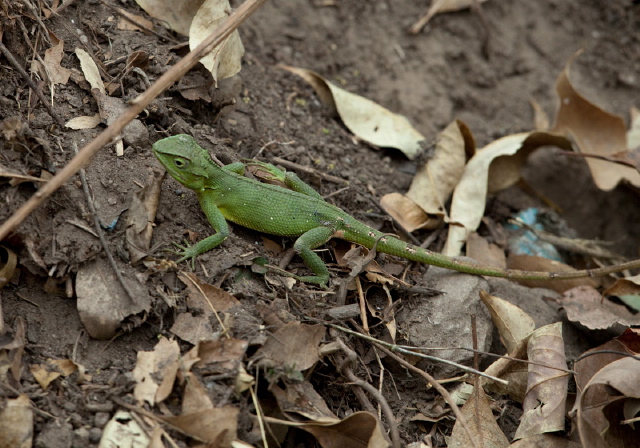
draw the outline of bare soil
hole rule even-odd
[[[456,117],[468,125],[480,147],[504,135],[533,129],[532,97],[551,115],[555,109],[554,82],[569,58],[580,48],[586,51],[575,61],[572,74],[580,91],[606,110],[623,115],[640,99],[640,47],[639,43],[640,6],[632,0],[597,1],[593,0],[488,1],[481,6],[489,29],[488,55],[483,54],[483,22],[470,10],[436,16],[418,36],[406,32],[430,3],[393,0],[339,1],[324,7],[320,2],[271,0],[239,29],[246,51],[241,73],[235,79],[223,81],[210,100],[187,101],[178,91],[183,87],[210,83],[207,72],[198,67],[156,101],[141,118],[146,132],[128,138],[122,158],[107,146],[86,167],[87,179],[102,225],[117,224],[107,234],[112,253],[125,264],[123,215],[133,196],[159,166],[150,151],[153,141],[181,132],[192,134],[224,162],[259,156],[263,161],[278,157],[349,181],[349,187],[329,200],[371,226],[397,232],[377,204],[383,194],[406,191],[418,166],[396,150],[374,148],[357,140],[321,106],[310,86],[277,66],[284,64],[312,69],[343,86],[409,118],[418,130],[431,139]],[[139,351],[152,350],[160,335],[171,336],[169,329],[179,312],[167,306],[155,292],[164,289],[183,301],[183,286],[173,273],[148,274],[143,266],[125,266],[144,277],[155,304],[143,323],[106,342],[89,338],[78,316],[74,297],[65,293],[80,266],[103,254],[98,239],[77,225],[78,221],[92,228],[92,220],[77,176],[52,196],[3,242],[19,254],[19,274],[1,293],[4,321],[10,328],[22,317],[28,330],[24,366],[68,357],[85,366],[93,379],[81,386],[69,378],[56,380],[44,392],[25,368],[20,385],[40,411],[35,416],[36,447],[96,446],[107,418],[118,408],[111,397],[129,397],[134,384],[131,375]],[[524,169],[527,182],[561,207],[561,216],[580,237],[615,241],[614,249],[628,256],[638,255],[638,195],[624,186],[606,193],[596,189],[582,160],[560,156],[551,150],[540,150]],[[5,147],[0,154],[0,164],[12,170],[37,176],[43,171],[54,173],[103,128],[75,131],[59,127],[6,58],[0,56],[0,119],[16,118],[22,126],[22,147]],[[73,49],[85,45],[99,61],[113,61],[139,50],[148,53],[151,61],[143,73],[152,83],[185,52],[172,41],[134,31],[117,30],[113,11],[100,1],[74,2],[44,25],[66,43],[62,65],[79,74],[80,66]],[[321,316],[318,310],[333,307],[332,296],[312,293],[302,284],[289,291],[266,284],[263,275],[251,273],[252,259],[261,255],[276,265],[280,257],[265,249],[260,234],[233,225],[231,237],[221,247],[198,258],[194,272],[205,282],[219,285],[249,304],[287,298],[297,304],[296,315]],[[154,229],[152,256],[167,257],[162,251],[193,233],[199,237],[212,232],[193,195],[169,177],[164,183]],[[403,444],[420,441],[433,424],[408,421],[412,410],[426,405],[434,396],[397,366],[391,367],[396,383],[384,391],[398,416]],[[2,42],[27,71],[34,53],[42,55],[47,46],[37,37],[41,31],[27,10],[16,4],[11,17],[2,17]],[[51,92],[48,84],[34,79],[63,120],[99,112],[93,98],[77,75]],[[312,381],[338,416],[361,409],[349,389],[332,383],[337,373],[326,365]],[[18,184],[0,183],[0,218],[3,222],[38,189],[32,182]],[[516,187],[492,200],[488,211],[496,220],[509,211],[542,203]],[[144,76],[127,74],[117,95],[131,100],[145,89]],[[343,187],[299,172],[302,178],[326,196]],[[519,419],[517,407],[509,405],[501,420],[506,425]],[[107,73],[115,77],[124,69],[124,61],[106,65]],[[116,3],[135,14],[144,14],[132,0]],[[435,435],[434,446],[445,446],[441,434]],[[158,34],[184,40],[156,26]],[[347,274],[339,269],[331,272],[335,280]],[[431,248],[439,250],[443,242],[439,237]],[[174,434],[182,447],[188,438]],[[330,288],[336,292],[339,282],[334,280]],[[290,248],[292,241],[276,241]],[[15,17],[25,24],[24,33]],[[430,235],[417,233],[421,241]]]

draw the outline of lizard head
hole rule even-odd
[[[154,154],[170,175],[182,184],[190,189],[197,190],[204,188],[208,178],[212,166],[215,166],[206,150],[199,146],[194,138],[185,134],[181,134],[162,139],[153,144],[152,150]]]

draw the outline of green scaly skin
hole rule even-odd
[[[234,163],[221,168],[212,161],[207,151],[199,146],[193,137],[183,134],[162,139],[153,145],[154,154],[173,178],[196,193],[201,207],[216,233],[187,248],[181,248],[179,261],[193,258],[220,245],[230,235],[227,220],[263,233],[296,238],[294,248],[314,275],[302,276],[287,274],[301,281],[326,287],[329,279],[329,272],[323,261],[313,250],[335,237],[359,244],[371,249],[378,240],[377,251],[401,257],[409,260],[471,274],[516,279],[569,279],[598,276],[633,268],[640,267],[640,260],[598,269],[567,272],[541,272],[503,269],[485,266],[460,260],[414,246],[369,227],[357,220],[341,209],[326,202],[314,189],[303,182],[294,173],[284,172],[269,164],[251,160],[247,164]],[[271,179],[282,181],[290,190],[276,185],[263,183],[243,176],[246,165],[256,166]]]

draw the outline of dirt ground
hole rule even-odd
[[[501,136],[533,129],[534,114],[529,101],[534,98],[552,117],[555,107],[554,83],[570,57],[579,49],[585,50],[572,67],[572,78],[581,92],[604,109],[626,117],[640,97],[640,4],[630,0],[594,0],[488,1],[481,6],[489,32],[488,55],[483,54],[483,21],[470,10],[435,16],[420,34],[410,35],[406,30],[425,12],[430,2],[393,0],[323,2],[270,0],[238,30],[246,50],[240,75],[209,91],[210,77],[200,66],[192,70],[139,117],[143,128],[125,136],[124,156],[116,156],[113,147],[105,147],[86,168],[86,178],[103,227],[116,224],[105,233],[120,268],[147,287],[151,306],[109,341],[90,337],[81,321],[73,287],[78,269],[104,256],[98,239],[83,227],[94,227],[78,175],[36,210],[3,243],[18,254],[19,272],[1,292],[3,319],[13,335],[20,320],[26,325],[26,343],[18,392],[27,394],[35,408],[34,444],[45,448],[97,446],[106,423],[123,402],[132,403],[137,352],[153,350],[161,335],[172,338],[171,327],[185,308],[185,290],[175,271],[154,271],[144,264],[130,265],[125,242],[125,216],[133,196],[161,168],[149,149],[159,138],[188,132],[225,162],[254,157],[269,161],[276,157],[349,181],[349,186],[328,199],[372,227],[398,233],[377,203],[384,194],[407,191],[418,165],[396,150],[374,148],[358,140],[321,106],[311,86],[277,66],[281,64],[307,68],[404,116],[431,141],[455,118],[467,123],[479,148]],[[155,24],[159,36],[117,29],[114,11],[101,1],[74,2],[42,25],[65,42],[61,65],[73,71],[70,80],[51,89],[45,81],[31,76],[62,120],[97,114],[98,106],[82,78],[75,48],[86,47],[114,79],[124,71],[124,58],[138,50],[151,57],[143,74],[128,72],[114,96],[133,99],[186,53],[181,37]],[[638,194],[625,186],[604,193],[595,187],[583,160],[544,149],[532,156],[524,170],[526,182],[560,207],[562,220],[580,237],[614,241],[610,249],[635,258],[640,240]],[[256,266],[256,256],[278,265],[279,258],[257,233],[234,225],[231,236],[221,247],[198,258],[194,272],[200,280],[233,293],[257,326],[264,325],[264,308],[288,299],[287,316],[320,318],[335,305],[335,296],[297,284],[290,290],[265,278]],[[19,129],[21,145],[3,146],[0,162],[6,169],[39,177],[42,172],[56,173],[105,126],[82,130],[61,129],[4,55],[0,57],[0,117],[6,142],[9,130]],[[388,360],[385,374],[395,378],[382,389],[396,417],[403,445],[419,441],[432,431],[432,446],[444,446],[453,421],[410,420],[419,410],[429,406],[437,396],[400,365]],[[193,194],[169,177],[162,185],[150,256],[172,258],[162,250],[186,238],[198,239],[212,232]],[[25,4],[11,5],[0,11],[3,44],[28,72],[33,58],[46,50],[41,28]],[[345,380],[331,363],[322,363],[308,378],[334,413],[342,418],[363,408]],[[75,376],[57,378],[43,391],[27,367],[50,359],[71,359],[84,367],[92,380],[79,384]],[[495,222],[522,208],[545,204],[518,186],[490,199],[487,213]],[[0,221],[4,221],[38,190],[33,181],[12,185],[0,178]],[[401,289],[393,292],[394,300],[405,300],[398,317],[398,333],[426,345],[447,344],[412,333],[416,299],[414,294]],[[359,358],[355,373],[378,387],[379,364],[364,343],[350,341]],[[259,445],[248,421],[252,400],[239,396],[226,399],[246,414],[238,432],[240,439]],[[499,423],[511,438],[520,412],[518,403],[503,401]],[[345,186],[304,173],[299,175],[326,197]],[[314,442],[302,432],[291,432],[289,446],[312,446]],[[209,98],[186,100],[180,90],[202,86]],[[331,292],[336,293],[348,270],[332,268]],[[581,344],[575,354],[600,342],[573,329]],[[425,288],[424,267],[416,267],[407,280]],[[133,0],[116,3],[131,13],[145,15]],[[504,353],[488,325],[485,343]],[[189,437],[174,431],[178,446],[187,446]],[[2,396],[16,398],[18,390],[2,387]],[[456,372],[421,366],[442,377]],[[445,240],[442,233],[430,247],[440,251]],[[469,334],[449,345],[470,345]],[[430,237],[428,232],[415,233],[420,242]],[[296,258],[287,269],[304,268]],[[354,303],[355,291],[349,290],[346,303]],[[193,345],[180,340],[181,354]],[[484,310],[474,308],[458,312],[466,315]],[[533,315],[544,324],[553,318]],[[289,248],[293,241],[274,239]]]

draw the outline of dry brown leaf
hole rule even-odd
[[[411,27],[410,32],[416,35],[431,19],[431,18],[438,14],[457,11],[469,8],[473,6],[475,2],[480,3],[486,2],[488,0],[434,0],[426,14],[417,22]]]
[[[302,78],[312,86],[323,104],[331,110],[337,113],[347,128],[357,137],[379,147],[389,147],[401,150],[409,159],[413,159],[423,147],[425,139],[411,124],[406,117],[394,113],[370,100],[342,89],[315,72],[303,68],[281,65],[282,68]]]
[[[223,290],[212,285],[201,282],[193,273],[180,272],[178,278],[186,285],[189,292],[188,299],[188,306],[191,308],[199,308],[206,312],[211,311],[223,312],[233,307],[241,305],[240,303],[234,296]]]
[[[130,31],[144,31],[153,29],[153,24],[154,23],[142,16],[133,14],[121,8],[118,8],[119,13],[124,16],[130,19],[141,26],[136,25],[130,21],[122,17],[118,21],[117,29],[121,30]]]
[[[507,259],[507,265],[509,269],[533,271],[560,272],[565,272],[576,271],[573,267],[557,261],[542,257],[529,255],[518,255],[510,254]],[[518,283],[533,288],[538,287],[551,289],[561,294],[573,288],[581,286],[594,287],[598,286],[598,282],[590,278],[578,278],[580,279],[560,280],[531,280],[513,279]]]
[[[241,70],[241,59],[244,53],[244,48],[237,29],[221,44],[213,49],[209,54],[200,60],[204,67],[211,72],[215,83],[220,80],[233,76]],[[191,23],[189,34],[189,46],[192,51],[228,18],[231,8],[228,0],[205,0],[198,10]]]
[[[33,413],[30,401],[27,395],[22,394],[14,399],[7,399],[0,410],[0,447],[5,448],[29,448],[32,446],[33,432]]]
[[[575,378],[578,394],[582,394],[589,382],[598,371],[613,362],[625,357],[624,353],[633,354],[638,353],[629,347],[635,347],[640,350],[640,338],[638,334],[629,329],[624,334],[584,353],[582,358],[574,364]],[[608,423],[602,411],[605,406],[613,400],[606,386],[602,385],[593,385],[590,389],[588,396],[582,397],[582,404],[583,408],[582,417],[598,434],[606,430]],[[571,414],[575,415],[577,410],[575,404]]]
[[[630,433],[623,430],[620,420],[614,421],[607,419],[605,426],[605,439],[603,439],[594,424],[589,418],[589,414],[585,413],[586,403],[591,401],[589,396],[593,390],[602,392],[602,386],[608,395],[605,400],[607,403],[605,407],[604,402],[597,404],[592,403],[589,407],[593,413],[595,407],[605,412],[607,407],[617,403],[622,404],[629,398],[636,400],[640,398],[640,361],[626,357],[612,362],[601,369],[591,378],[578,398],[576,403],[577,411],[577,425],[581,440],[593,447],[622,446],[638,446],[640,442],[640,437],[637,430]],[[621,434],[628,436],[621,440]]]
[[[615,283],[603,291],[603,296],[637,295],[640,294],[640,275],[629,277],[616,279]]]
[[[0,245],[0,288],[4,287],[4,286],[10,282],[14,275],[17,264],[17,256],[13,251],[9,249],[4,246]]]
[[[634,107],[632,107],[630,111],[631,120],[631,124],[629,129],[627,133],[627,148],[629,151],[640,148],[640,110]]]
[[[96,339],[108,339],[112,338],[123,321],[130,316],[149,311],[151,304],[151,298],[147,287],[139,282],[131,269],[121,269],[122,277],[133,297],[129,297],[117,278],[111,266],[105,259],[98,258],[81,266],[78,270],[76,281],[77,308],[82,322],[90,336]]]
[[[79,366],[69,359],[59,360],[50,359],[44,364],[33,364],[28,367],[30,371],[42,389],[46,390],[52,381],[61,376],[68,376],[77,371]]]
[[[466,255],[484,265],[505,269],[507,265],[505,251],[495,244],[489,242],[475,232],[472,232],[469,236],[466,246]]]
[[[412,232],[418,229],[427,228],[427,229],[436,227],[441,220],[431,218],[414,202],[403,194],[395,192],[384,195],[380,201],[381,207],[390,215],[408,232]]]
[[[562,335],[562,323],[558,322],[540,328],[533,332],[529,339],[527,351],[530,362],[527,390],[523,404],[524,412],[515,435],[515,440],[544,433],[564,430],[569,374],[565,371],[556,369],[567,369],[567,366]]]
[[[599,292],[591,287],[582,286],[567,291],[558,301],[564,308],[570,321],[577,322],[591,330],[602,330],[606,329],[616,331],[620,331],[626,327],[635,326],[640,325],[640,315],[631,313],[625,306],[617,304],[603,298]]]
[[[279,409],[290,419],[296,421],[300,420],[301,416],[312,421],[325,421],[338,419],[335,415],[329,408],[323,398],[317,393],[312,385],[306,380],[299,382],[282,382],[283,388],[277,383],[272,383],[269,389],[276,399]]]
[[[535,130],[540,131],[548,131],[550,127],[550,120],[547,114],[544,110],[536,100],[530,97],[530,103],[534,112],[534,126]]]
[[[480,291],[480,297],[492,316],[492,320],[498,329],[501,339],[506,348],[508,353],[514,351],[521,342],[531,334],[535,328],[535,322],[529,315],[520,308],[503,299],[491,295],[484,291]]]
[[[468,162],[461,179],[454,192],[451,206],[450,221],[458,225],[450,226],[446,244],[443,253],[449,256],[459,256],[462,248],[468,237],[469,233],[476,230],[480,223],[484,213],[487,194],[491,192],[496,192],[515,184],[520,178],[520,168],[530,153],[541,146],[552,145],[568,150],[572,147],[567,138],[556,134],[534,131],[534,132],[509,135],[494,141],[478,151]]]
[[[461,409],[462,414],[474,440],[480,447],[487,448],[500,448],[509,446],[509,441],[498,425],[491,409],[489,397],[484,392],[482,388],[478,388]],[[458,420],[457,420],[453,428],[451,436],[448,441],[448,448],[466,448],[472,446],[469,436]]]
[[[183,414],[188,414],[215,408],[206,388],[202,384],[199,378],[191,372],[187,372],[184,376],[184,390],[181,410]]]
[[[15,321],[14,336],[12,340],[6,333],[7,329],[3,321],[0,319],[0,330],[2,330],[2,338],[0,338],[0,384],[7,384],[18,389],[23,368],[22,362],[26,340],[26,326],[23,318],[19,315]]]
[[[136,3],[150,16],[159,20],[161,24],[185,36],[189,36],[189,30],[193,19],[204,0],[181,0],[177,2],[174,0],[136,0]]]
[[[189,312],[184,312],[177,316],[170,330],[174,334],[181,339],[195,345],[202,340],[209,340],[216,337],[216,333],[213,328],[206,314],[196,314],[195,316]]]
[[[582,448],[579,443],[550,434],[540,434],[524,438],[514,442],[510,446],[510,448]]]
[[[611,156],[616,153],[620,153],[628,150],[626,128],[623,118],[605,111],[589,101],[578,93],[570,82],[569,75],[569,69],[577,54],[570,60],[556,82],[556,92],[559,99],[559,106],[554,127],[554,132],[561,132],[572,137],[575,141],[580,152],[602,156]],[[627,180],[635,186],[640,186],[640,174],[636,169],[623,165],[593,158],[587,156],[586,161],[596,184],[601,190],[608,191],[613,189],[623,180]]]
[[[388,448],[389,445],[384,437],[381,426],[377,418],[370,413],[362,411],[354,413],[342,420],[332,419],[327,419],[327,421],[318,421],[309,423],[293,422],[267,417],[264,419],[268,422],[293,427],[300,428],[314,435],[322,448]]]
[[[280,328],[272,335],[271,334],[264,346],[259,349],[255,356],[259,361],[260,364],[275,366],[285,366],[299,371],[303,371],[313,366],[319,359],[318,348],[325,334],[325,328],[321,325],[314,325],[302,324],[298,322],[290,322]]]
[[[140,260],[148,256],[155,218],[161,190],[161,183],[167,171],[155,171],[143,188],[133,194],[126,218],[126,224],[125,239],[131,263],[134,264]]]
[[[226,373],[236,371],[239,367],[244,356],[249,343],[245,340],[230,338],[219,338],[214,340],[201,341],[186,354],[183,358],[184,369],[188,369],[193,359],[193,365],[203,368],[205,365],[208,371],[213,372]]]
[[[151,352],[138,351],[136,365],[132,373],[136,383],[134,390],[134,395],[140,404],[146,400],[152,407],[155,403],[163,401],[171,392],[178,369],[179,365],[180,350],[176,341],[167,339],[162,337]]]
[[[44,60],[44,65],[46,72],[48,78],[52,84],[59,84],[66,85],[71,74],[71,70],[61,66],[60,64],[64,55],[64,41],[57,38],[53,33],[49,33],[53,46],[45,51]]]
[[[203,442],[209,443],[218,448],[230,448],[233,440],[237,438],[237,423],[239,412],[238,408],[231,406],[223,406],[225,407],[216,408],[175,416],[156,416],[156,418],[165,422],[187,435]]]
[[[440,217],[447,217],[445,206],[461,177],[464,171],[467,153],[475,151],[475,148],[465,148],[466,140],[464,134],[471,135],[465,124],[457,120],[449,124],[438,136],[433,156],[430,160],[421,167],[414,177],[406,196],[414,202],[429,215]]]

